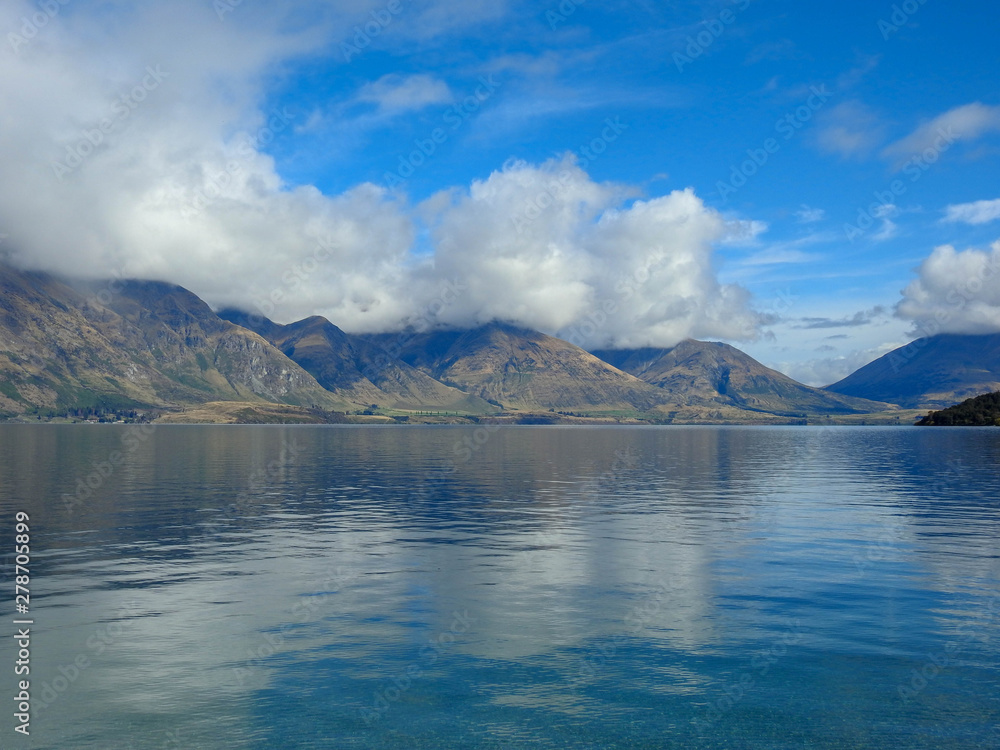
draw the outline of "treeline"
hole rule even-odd
[[[1000,426],[1000,391],[975,397],[940,411],[931,412],[917,423],[918,426]]]
[[[60,418],[75,421],[96,421],[102,423],[113,423],[117,422],[134,423],[146,423],[158,415],[132,409],[120,409],[97,406],[88,406],[71,408],[63,410],[52,410],[45,412],[36,412],[37,419],[56,419]]]

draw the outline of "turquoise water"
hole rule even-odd
[[[0,501],[2,549],[12,550],[16,510],[31,518],[31,736],[16,735],[10,709],[0,729],[2,748],[1000,748],[1000,430],[889,428],[707,428],[222,427],[30,426],[0,425]],[[8,555],[0,686],[14,704],[12,561]]]

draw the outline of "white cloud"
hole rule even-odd
[[[799,211],[795,214],[800,223],[806,224],[809,223],[815,223],[823,220],[826,214],[824,210],[803,205]]]
[[[726,222],[726,231],[719,243],[726,245],[735,246],[755,245],[761,235],[767,232],[769,228],[767,222],[756,220],[731,220]]]
[[[499,317],[560,335],[583,346],[669,346],[689,336],[743,338],[755,336],[758,318],[749,308],[749,293],[739,286],[719,284],[712,266],[712,244],[724,237],[727,223],[689,190],[622,206],[622,188],[594,183],[569,156],[537,166],[514,162],[459,195],[450,195],[448,206],[440,210],[434,231],[436,249],[431,278],[456,278],[469,290],[439,316],[444,322],[465,326]]]
[[[883,241],[894,238],[898,233],[898,225],[892,220],[900,214],[898,207],[892,204],[881,204],[872,212],[876,219],[880,219],[882,223],[878,231],[872,238],[876,241]]]
[[[898,166],[915,156],[919,156],[929,149],[940,154],[957,141],[973,141],[990,132],[1000,131],[1000,106],[989,106],[976,102],[952,109],[923,124],[907,136],[885,148],[882,153],[885,157],[893,160]]]
[[[829,110],[820,114],[817,141],[822,150],[838,154],[844,158],[861,157],[871,152],[884,139],[884,127],[879,116],[859,101],[852,100],[837,105]]]
[[[6,50],[0,85],[0,151],[5,155],[0,180],[0,231],[7,236],[2,249],[21,266],[95,278],[113,274],[164,279],[182,284],[215,305],[239,305],[286,322],[318,312],[351,331],[393,330],[435,303],[445,281],[466,289],[438,314],[442,321],[462,326],[497,318],[577,337],[585,345],[670,345],[687,336],[741,339],[755,335],[758,321],[743,287],[718,283],[711,248],[726,235],[726,221],[689,191],[633,202],[637,189],[596,183],[569,158],[540,165],[513,164],[466,188],[451,190],[416,208],[375,185],[363,184],[331,197],[310,186],[292,188],[284,183],[263,146],[307,123],[311,113],[261,111],[266,85],[290,59],[329,52],[330,40],[344,38],[358,12],[354,3],[323,4],[319,23],[306,23],[279,7],[240,4],[220,22],[210,2],[179,0],[171,4],[109,3],[100,18],[83,12],[62,14],[16,55]],[[372,101],[387,107],[415,107],[445,95],[438,81],[418,77],[385,79],[366,90]],[[165,75],[123,118],[116,119],[116,101],[138,87],[157,65]],[[37,8],[25,0],[13,0],[0,9],[0,29],[16,27]],[[50,165],[82,150],[88,153],[59,179]],[[110,125],[95,148],[84,145],[106,117]],[[477,13],[494,14],[495,5],[484,3]]]
[[[357,95],[358,101],[376,104],[381,111],[388,113],[398,113],[421,109],[434,104],[449,103],[452,99],[452,93],[445,82],[425,74],[403,76],[396,74],[388,74],[375,81],[364,85]]]
[[[1000,199],[994,200],[982,200],[970,203],[950,205],[946,207],[946,215],[943,221],[947,223],[964,223],[972,225],[987,224],[1000,218]]]
[[[897,304],[896,313],[902,319],[912,321],[918,334],[924,336],[945,332],[971,334],[1000,333],[1000,240],[987,251],[972,249],[959,252],[951,245],[938,246],[917,270],[918,277],[902,291],[903,299]]]
[[[768,243],[760,243],[761,248],[744,257],[732,259],[726,270],[730,278],[742,278],[759,275],[761,270],[773,266],[810,263],[823,260],[823,253],[809,252],[803,249],[818,244],[824,244],[837,240],[837,235],[827,232],[813,232],[793,239]]]

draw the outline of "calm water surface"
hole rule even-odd
[[[13,549],[13,513],[30,513],[32,545],[31,737],[13,733],[13,561],[5,557],[6,604],[0,662],[5,701],[0,748],[30,748],[962,748],[1000,748],[1000,430],[889,428],[586,428],[344,427],[30,426],[0,425],[0,550]]]

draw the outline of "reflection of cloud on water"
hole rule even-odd
[[[126,593],[141,613],[59,702],[60,722],[86,719],[98,698],[112,721],[141,719],[160,730],[198,731],[219,709],[288,688],[303,665],[315,666],[317,678],[380,687],[412,663],[430,680],[458,663],[523,667],[549,677],[532,686],[497,685],[488,699],[512,707],[544,704],[549,710],[581,716],[596,706],[573,687],[582,660],[607,652],[593,679],[614,682],[636,666],[629,644],[642,643],[649,691],[675,694],[703,690],[707,677],[690,671],[690,655],[713,658],[722,650],[785,631],[791,618],[802,617],[812,647],[859,650],[839,633],[849,613],[873,619],[871,634],[903,633],[919,624],[946,631],[969,617],[977,602],[970,592],[997,578],[991,562],[1000,514],[973,477],[996,476],[1000,449],[987,438],[932,436],[914,438],[909,430],[782,428],[502,429],[427,496],[414,496],[404,478],[451,456],[463,429],[250,429],[188,431],[165,428],[77,522],[91,525],[63,533],[66,551],[50,558],[48,605],[60,627],[39,638],[39,673],[44,680],[86,648],[86,639]],[[254,467],[274,460],[289,432],[305,450],[207,533],[208,520],[240,492]],[[420,660],[420,649],[449,628],[456,610],[476,618],[434,666]],[[903,617],[911,591],[941,593],[941,601],[916,622]],[[151,469],[140,464],[176,449],[175,460]],[[652,601],[666,591],[634,628],[636,608]],[[405,700],[420,700],[416,687]]]

